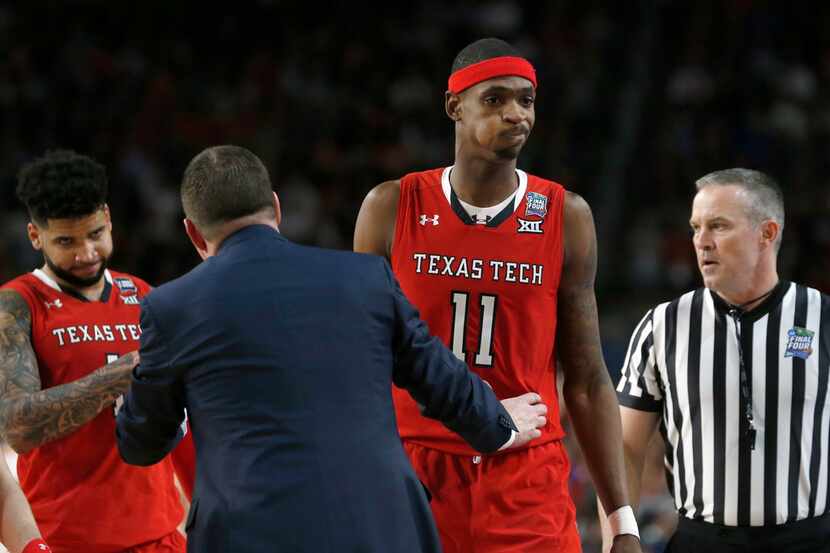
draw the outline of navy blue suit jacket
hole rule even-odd
[[[495,450],[508,440],[513,422],[488,387],[433,336],[401,292],[385,260],[375,256],[317,249],[293,244],[270,227],[257,225],[243,228],[226,239],[217,253],[186,275],[152,291],[142,302],[140,362],[117,420],[118,445],[127,463],[146,465],[157,462],[175,446],[187,408],[197,454],[195,490],[188,525],[188,552],[439,553],[440,545],[425,493],[401,447],[391,397],[391,384],[407,389],[430,417],[439,419],[483,453]]]

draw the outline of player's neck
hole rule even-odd
[[[80,288],[65,281],[58,276],[46,264],[40,269],[59,285],[61,289],[65,291],[69,290],[85,298],[90,301],[96,301],[100,300],[102,294],[105,286],[105,275],[101,276],[97,283],[91,286]]]
[[[477,207],[485,207],[495,205],[513,194],[518,185],[518,178],[516,174],[516,160],[494,162],[478,159],[461,159],[457,157],[450,176],[450,183],[458,198]]]

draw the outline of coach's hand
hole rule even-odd
[[[540,394],[530,392],[517,397],[506,399],[501,402],[512,418],[519,432],[510,448],[522,446],[532,440],[541,436],[540,428],[547,424],[547,406],[543,403]]]
[[[636,536],[629,534],[623,534],[615,537],[611,548],[610,553],[642,553],[640,541]]]

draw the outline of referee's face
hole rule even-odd
[[[693,242],[699,267],[706,287],[718,293],[727,300],[736,302],[752,289],[761,267],[762,247],[762,231],[748,216],[750,203],[746,191],[736,186],[726,185],[710,185],[700,190],[694,198],[690,223],[693,233]]]

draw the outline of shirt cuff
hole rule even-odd
[[[518,435],[518,434],[515,430],[511,429],[511,434],[509,438],[497,451],[501,451],[506,449],[510,447],[513,443]]]

